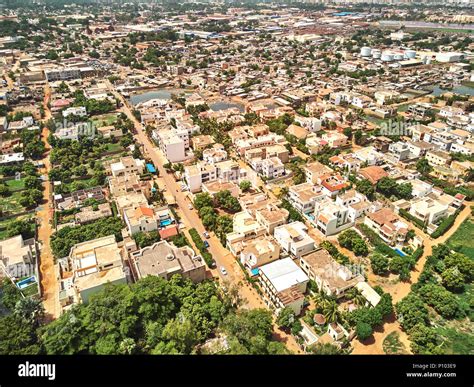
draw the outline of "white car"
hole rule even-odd
[[[227,275],[227,272],[225,268],[223,267],[220,268],[220,269],[223,275]]]
[[[189,210],[193,210],[194,209],[192,204],[189,204],[188,206]]]

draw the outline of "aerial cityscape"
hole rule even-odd
[[[0,355],[165,355],[169,354],[308,355],[474,355],[474,2],[470,0],[426,1],[393,0],[216,1],[11,0],[0,6]]]

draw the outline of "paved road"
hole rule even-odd
[[[134,136],[138,142],[144,146],[146,156],[150,158],[158,169],[160,177],[164,179],[167,190],[175,196],[178,207],[178,214],[188,230],[194,227],[202,237],[205,229],[196,211],[188,209],[190,202],[185,192],[181,192],[180,185],[175,180],[172,174],[167,173],[163,166],[167,161],[162,154],[152,143],[146,134],[143,125],[133,115],[124,97],[114,90],[113,86],[109,82],[108,84],[113,93],[124,105],[119,110],[126,114],[129,119],[134,123],[137,132]],[[261,298],[252,286],[247,282],[243,273],[240,267],[230,252],[222,246],[219,239],[212,233],[210,233],[209,244],[209,250],[216,262],[218,268],[211,271],[213,275],[218,277],[223,282],[228,282],[231,284],[239,286],[239,292],[243,300],[242,307],[251,309],[258,308],[267,308]],[[302,352],[293,337],[279,330],[274,325],[274,338],[285,343],[290,350],[295,353]],[[226,270],[228,275],[223,275],[220,269],[223,266]]]

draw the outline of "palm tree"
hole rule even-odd
[[[339,315],[338,305],[335,301],[331,300],[325,300],[324,304],[323,305],[323,313],[325,317],[327,322],[331,323],[333,322],[337,322]]]

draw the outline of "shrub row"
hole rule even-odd
[[[205,247],[204,243],[196,229],[193,228],[189,230],[189,233],[196,247],[197,247],[201,254],[207,266],[210,268],[213,266],[213,260],[212,255],[208,252],[206,247]]]
[[[426,230],[424,229],[426,228],[424,222],[410,214],[409,212],[403,209],[400,209],[399,212],[400,215],[411,222],[417,227],[422,230]]]
[[[435,239],[445,234],[453,225],[455,221],[461,210],[459,209],[455,211],[455,213],[449,216],[443,220],[437,228],[431,235],[431,237]]]
[[[360,224],[356,226],[362,233],[376,249],[377,251],[390,257],[398,257],[398,254],[384,242],[380,236],[374,231],[364,224]]]

